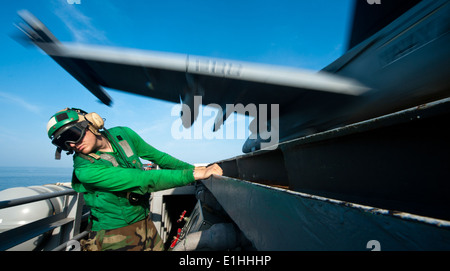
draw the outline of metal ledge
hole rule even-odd
[[[269,251],[274,250],[346,250],[369,250],[370,241],[374,240],[381,245],[381,250],[450,250],[450,222],[442,220],[405,213],[394,212],[386,210],[293,191],[221,176],[215,176],[207,180],[202,181],[257,250]]]

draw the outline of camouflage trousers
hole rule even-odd
[[[109,230],[102,230],[95,232],[90,232],[87,240],[81,240],[80,243],[83,251],[164,251],[164,245],[159,235],[153,222],[148,218],[127,226],[121,228]]]

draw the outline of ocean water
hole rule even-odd
[[[38,185],[51,184],[59,182],[71,182],[72,172],[72,167],[65,168],[43,167],[0,167],[0,191],[9,188],[21,186],[29,186]]]

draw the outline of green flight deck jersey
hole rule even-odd
[[[186,185],[195,181],[193,174],[194,166],[176,159],[169,155],[156,149],[144,141],[138,134],[128,127],[115,127],[102,132],[112,145],[114,152],[101,152],[97,151],[93,157],[76,153],[73,158],[74,166],[74,172],[71,185],[76,192],[83,193],[86,204],[91,210],[92,231],[115,229],[129,225],[146,218],[149,212],[149,206],[148,201],[138,204],[130,204],[126,193],[131,192],[142,194]],[[143,170],[139,158],[151,161],[160,166],[161,170]]]

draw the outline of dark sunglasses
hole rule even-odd
[[[88,126],[88,122],[86,121],[81,121],[83,122],[78,122],[74,124],[65,126],[55,133],[51,143],[65,151],[69,151],[71,149],[69,145],[70,143],[74,143],[75,144],[81,141],[85,135],[86,129]]]

